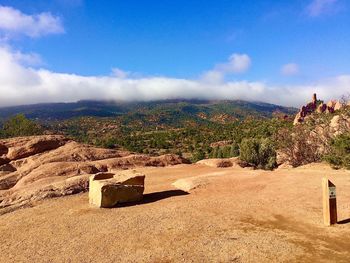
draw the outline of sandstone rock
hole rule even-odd
[[[326,103],[327,107],[334,108],[337,102],[336,100],[330,100],[327,104]]]
[[[3,173],[0,177],[0,190],[8,190],[15,186],[19,179],[19,174],[15,172],[13,173]],[[0,207],[1,209],[1,204]]]
[[[342,115],[337,115],[332,118],[332,119],[329,126],[330,126],[333,136],[336,136],[350,130],[350,118]]]
[[[177,155],[171,154],[167,154],[160,156],[156,157],[152,157],[146,156],[146,159],[149,159],[145,162],[144,166],[155,166],[162,167],[172,165],[184,164],[188,164],[192,163],[188,160]]]
[[[182,179],[180,179],[174,182],[172,185],[176,188],[180,190],[188,193],[195,189],[205,185],[208,184],[208,179],[202,176],[198,177],[194,177]]]
[[[344,106],[340,101],[337,101],[335,105],[334,104],[334,109],[335,111],[338,110],[342,109]]]
[[[5,165],[1,165],[0,168],[0,172],[15,172],[16,170],[16,169],[13,165],[9,164],[3,164]]]
[[[72,177],[65,180],[55,181],[49,181],[44,184],[40,183],[34,183],[29,187],[25,187],[17,191],[6,192],[0,196],[0,215],[19,208],[30,205],[32,201],[37,201],[49,198],[59,197],[78,193],[82,192],[87,191],[89,182],[89,174]]]
[[[340,117],[341,116],[337,115],[333,117],[330,123],[330,127],[336,130],[340,127],[339,126]]]
[[[319,113],[322,113],[326,111],[327,107],[327,105],[323,103],[319,105],[317,109],[318,114]]]
[[[132,202],[139,201],[143,198],[145,176],[134,171],[132,172],[126,172],[117,174],[109,173],[99,173],[91,176],[89,182],[89,200],[90,204],[99,207],[108,208],[113,207],[120,203]]]
[[[157,166],[161,167],[171,165],[189,163],[188,161],[176,155],[170,154],[156,157],[140,154],[133,154],[127,151],[122,151],[98,148],[91,146],[78,143],[67,139],[61,136],[36,136],[32,137],[15,138],[0,141],[0,189],[0,210],[12,206],[21,206],[30,204],[34,201],[38,200],[81,192],[88,191],[88,187],[89,175],[101,172],[106,172],[114,170],[120,170],[148,166]],[[6,157],[9,152],[16,153],[10,156],[13,160]],[[24,154],[29,156],[17,159]],[[44,142],[48,142],[49,146],[45,146]]]
[[[293,124],[295,125],[303,122],[307,119],[309,115],[313,114],[315,111],[319,113],[324,113],[324,112],[333,114],[336,110],[340,110],[341,109],[346,105],[336,100],[331,100],[326,104],[325,104],[321,101],[317,100],[316,94],[314,94],[313,97],[312,102],[308,103],[306,106],[302,106],[298,113],[296,115]],[[322,104],[317,104],[320,103]]]
[[[0,158],[0,166],[7,164],[11,161],[5,157],[6,158]]]
[[[303,119],[301,115],[301,112],[300,112],[298,113],[297,113],[293,122],[294,126],[295,125],[303,121]]]
[[[39,136],[23,137],[15,138],[7,140],[4,140],[0,142],[2,150],[3,155],[6,154],[6,158],[11,161],[28,157],[37,154],[41,153],[46,151],[55,149],[65,144],[69,140],[62,136],[50,135],[45,136]]]
[[[303,122],[306,117],[311,114],[317,110],[317,103],[316,94],[314,94],[313,99],[313,101],[309,103],[306,106],[302,106],[299,111],[294,120],[294,125],[298,124],[299,123]]]
[[[326,112],[329,113],[334,113],[335,109],[335,104],[336,106],[337,102],[336,100],[331,100],[327,103],[327,107]]]
[[[0,156],[5,155],[8,153],[8,147],[7,147],[2,143],[0,141]]]

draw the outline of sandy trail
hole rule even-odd
[[[214,168],[198,165],[185,165],[163,168],[142,168],[138,170],[146,174],[146,193],[143,203],[110,209],[95,209],[88,206],[87,194],[83,194],[39,202],[35,207],[23,209],[0,216],[1,249],[0,262],[350,262],[350,219],[350,189],[350,171],[335,171],[322,164],[317,164],[289,170],[279,170],[272,172],[256,171],[238,168]],[[321,180],[322,176],[328,176],[337,186],[339,220],[346,221],[333,227],[323,227],[322,212]],[[206,174],[211,175],[202,186],[187,194],[173,188],[170,184],[176,180]]]

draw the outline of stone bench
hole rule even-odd
[[[145,175],[138,173],[135,171],[121,171],[116,174],[114,173],[98,173],[90,177],[89,184],[89,203],[94,206],[100,207],[107,208],[113,207],[120,203],[133,202],[139,201],[143,199],[144,185]]]

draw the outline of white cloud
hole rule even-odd
[[[71,74],[56,73],[43,69],[36,70],[24,65],[22,61],[17,58],[16,52],[8,48],[0,47],[0,95],[0,106],[4,106],[48,102],[71,102],[84,99],[107,100],[155,100],[177,98],[194,99],[192,98],[207,99],[238,99],[252,101],[260,101],[289,106],[298,106],[304,104],[314,92],[318,93],[319,97],[325,100],[340,97],[348,92],[350,85],[350,75],[339,76],[310,85],[288,86],[270,86],[263,82],[234,81],[213,83],[204,79],[195,80],[160,77],[145,77],[141,78],[108,76],[82,76]]]
[[[281,73],[286,76],[293,76],[298,74],[299,72],[299,68],[298,64],[294,63],[289,63],[284,65],[283,65],[281,69]]]
[[[123,78],[121,79],[128,77],[130,74],[130,72],[124,71],[118,68],[112,68],[112,76],[119,78]]]
[[[202,76],[203,80],[214,83],[222,82],[227,74],[238,74],[246,72],[250,67],[251,65],[251,61],[250,57],[246,54],[238,54],[236,53],[231,55],[226,63],[222,63],[215,66],[216,67],[212,70],[208,71]]]
[[[215,84],[216,83],[221,83],[224,79],[225,74],[224,73],[217,70],[212,70],[205,72],[202,77],[202,81],[209,83]]]
[[[251,61],[250,57],[246,54],[232,54],[229,59],[230,60],[226,63],[217,65],[216,68],[219,71],[227,74],[228,73],[243,73],[247,71],[250,67],[251,65]]]
[[[27,54],[17,51],[13,54],[15,60],[18,62],[23,65],[34,66],[40,65],[43,63],[40,55],[36,53],[29,53]]]
[[[11,7],[3,6],[0,5],[0,36],[3,35],[2,38],[9,38],[9,36],[18,35],[25,35],[33,38],[43,36],[43,35],[64,33],[64,30],[60,18],[54,16],[50,13],[45,13],[47,12],[31,15],[25,14],[18,10]]]
[[[310,4],[307,6],[307,10],[306,10],[309,16],[314,17],[316,17],[328,12],[332,11],[332,10],[335,6],[337,2],[337,0],[312,0]]]

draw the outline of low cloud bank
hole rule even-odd
[[[221,79],[215,81],[204,78],[194,80],[160,77],[135,78],[119,71],[115,74],[110,76],[92,76],[88,77],[71,74],[64,74],[52,72],[44,69],[33,69],[22,61],[24,56],[5,47],[0,47],[0,107],[47,102],[71,102],[90,99],[99,100],[140,100],[144,101],[179,98],[188,99],[218,99],[233,100],[238,99],[250,101],[260,101],[287,106],[300,106],[315,92],[323,99],[338,98],[350,91],[350,75],[339,76],[311,85],[289,86],[271,86],[261,82],[235,81],[225,81]]]

